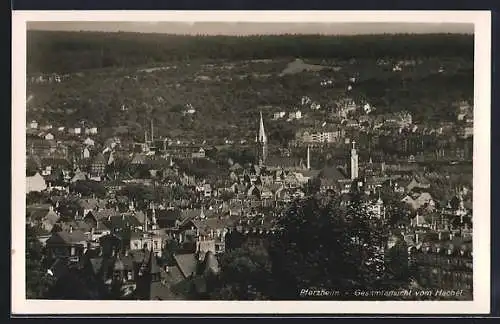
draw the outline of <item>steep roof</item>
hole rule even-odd
[[[105,208],[107,203],[106,200],[100,199],[89,198],[87,199],[80,199],[78,200],[78,204],[81,208],[86,209],[92,210],[98,207],[102,209],[104,209]]]
[[[102,220],[107,218],[113,216],[119,215],[119,211],[118,213],[115,209],[105,208],[107,209],[102,209],[95,211],[93,211],[91,212],[93,216],[94,216],[96,220]]]
[[[192,273],[196,273],[197,265],[197,260],[195,254],[190,253],[192,254],[178,254],[174,256],[174,258],[178,266],[182,273],[185,278],[189,277]]]
[[[86,180],[87,178],[85,173],[79,170],[77,170],[74,175],[72,179],[71,178],[70,182],[74,183],[73,182]]]
[[[79,243],[83,242],[87,240],[87,237],[82,231],[78,230],[74,230],[70,232],[64,231],[63,231],[55,233],[48,239],[46,243],[49,244],[55,243],[54,244],[60,243],[71,244]]]
[[[349,179],[348,178],[338,167],[325,167],[319,172],[318,177],[322,179],[327,179],[336,181],[345,179]]]
[[[104,225],[106,225],[109,229],[113,230],[120,229],[124,229],[130,227],[137,227],[141,225],[138,220],[134,216],[125,214],[121,215],[118,215],[112,216],[108,219],[103,220]]]
[[[99,153],[98,153],[93,161],[93,164],[107,164],[107,161],[104,155],[105,154]]]
[[[26,207],[26,216],[32,219],[36,220],[40,220],[44,218],[49,212],[51,209],[51,205],[49,204],[38,204],[34,205],[30,205]]]
[[[41,174],[37,172],[32,176],[30,176],[26,177],[26,190],[27,192],[38,191],[42,191],[46,189],[47,185],[45,179],[40,175]]]

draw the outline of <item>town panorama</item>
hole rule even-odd
[[[26,299],[115,300],[472,300],[472,193],[474,36],[466,34],[396,34],[347,36],[309,35],[205,36],[116,32],[27,31],[26,117]]]

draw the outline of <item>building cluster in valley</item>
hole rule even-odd
[[[399,160],[386,161],[373,155],[349,132],[349,128],[370,129],[370,133],[382,137],[392,127],[402,145],[422,145],[423,136],[437,136],[441,131],[422,129],[412,124],[411,115],[407,113],[375,117],[365,114],[356,119],[349,119],[350,112],[357,109],[353,101],[345,101],[340,115],[346,118],[336,127],[327,126],[297,131],[296,147],[292,146],[290,150],[306,148],[298,154],[280,153],[273,149],[265,127],[265,119],[261,112],[255,142],[255,162],[244,165],[231,160],[225,173],[205,178],[190,174],[179,165],[186,162],[211,161],[206,152],[208,145],[188,145],[172,139],[155,139],[153,125],[142,143],[127,143],[118,137],[99,139],[97,128],[85,126],[72,128],[41,126],[34,120],[27,125],[27,196],[26,223],[37,230],[37,236],[44,247],[44,261],[48,274],[63,286],[70,282],[60,298],[75,296],[113,296],[119,299],[185,299],[187,295],[206,296],[210,290],[205,279],[207,273],[216,274],[220,271],[218,257],[247,239],[263,240],[279,231],[276,220],[292,201],[306,198],[314,185],[320,193],[334,193],[347,200],[354,186],[363,193],[365,207],[378,219],[388,219],[394,200],[405,206],[409,212],[408,221],[402,220],[392,226],[393,239],[406,243],[409,263],[428,275],[427,281],[420,283],[423,287],[437,281],[450,288],[472,289],[472,188],[470,183],[458,183],[443,195],[435,187],[459,175],[459,168],[471,158],[472,146],[459,158],[455,155],[452,163],[445,159],[439,172],[421,163],[419,152]],[[313,166],[313,160],[329,151],[323,143],[338,143],[346,153],[345,158],[336,165]],[[470,107],[463,103],[460,107],[459,119],[467,130]],[[303,115],[297,112],[292,115],[275,114],[274,119],[286,118],[301,119]],[[29,202],[34,197],[44,197],[43,201]],[[149,189],[151,196],[140,195]],[[393,197],[390,203],[385,194]]]

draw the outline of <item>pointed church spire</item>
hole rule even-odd
[[[265,131],[264,124],[263,120],[262,111],[260,111],[260,123],[259,130],[258,141],[261,143],[267,143],[267,137]]]
[[[268,142],[267,136],[265,132],[264,124],[263,120],[262,111],[260,111],[260,122],[258,135],[257,140],[257,153],[258,161],[259,165],[263,164],[266,162],[267,156],[267,140]]]
[[[203,204],[201,207],[200,218],[201,219],[205,219],[204,208]]]

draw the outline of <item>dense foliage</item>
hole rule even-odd
[[[86,69],[114,67],[126,67],[171,61],[180,61],[202,59],[235,60],[254,59],[269,59],[281,57],[295,58],[300,57],[325,59],[333,57],[345,60],[353,58],[416,57],[453,56],[458,55],[473,59],[473,36],[445,34],[429,35],[329,36],[309,35],[263,36],[233,37],[229,36],[188,36],[157,34],[65,32],[31,31],[27,34],[29,58],[28,65],[28,73],[45,72],[79,72]]]
[[[27,225],[26,230],[26,299],[36,299],[45,298],[50,288],[53,283],[51,279],[47,274],[44,262],[44,258],[43,249],[41,244],[37,237],[38,233],[36,228]]]
[[[402,288],[408,284],[408,271],[400,265],[407,263],[406,257],[397,250],[388,255],[390,266],[386,268],[386,260],[380,249],[386,247],[388,234],[380,220],[372,217],[371,213],[362,207],[361,200],[353,193],[354,203],[344,206],[338,198],[326,200],[318,197],[295,203],[279,220],[279,224],[283,229],[277,237],[269,239],[269,245],[244,245],[227,253],[221,260],[222,273],[219,278],[219,285],[212,298],[225,299],[276,299],[285,300],[309,297],[300,295],[302,289],[334,291],[342,292],[340,296],[322,296],[327,299],[357,299],[352,293],[357,289],[369,290],[395,287]]]

